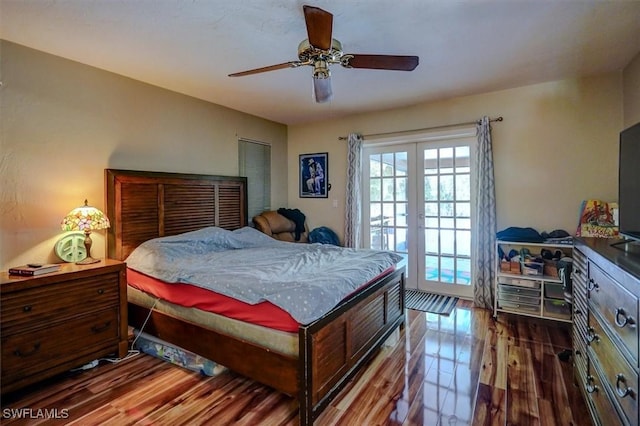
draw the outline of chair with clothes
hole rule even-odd
[[[304,243],[308,243],[308,229],[305,216],[297,209],[284,209],[282,208],[277,211],[265,211],[253,217],[253,222],[256,229],[274,238],[282,241]]]

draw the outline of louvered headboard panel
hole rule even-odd
[[[123,261],[140,243],[156,237],[173,235],[212,226],[233,230],[247,225],[247,205],[246,178],[225,176],[105,169],[106,203],[107,215],[111,222],[107,235],[107,257]]]

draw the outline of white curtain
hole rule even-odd
[[[494,174],[492,148],[490,120],[485,116],[477,123],[477,132],[476,181],[475,226],[476,230],[472,245],[472,259],[474,259],[474,302],[475,306],[493,309],[495,272],[497,257],[495,244],[496,238],[496,215]]]
[[[363,138],[360,134],[352,133],[348,136],[347,176],[345,214],[345,239],[344,243],[345,247],[356,248],[361,248],[361,198],[362,150]]]

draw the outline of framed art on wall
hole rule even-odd
[[[299,157],[299,196],[302,198],[327,198],[330,187],[328,183],[328,153],[315,153],[313,154],[301,154]]]

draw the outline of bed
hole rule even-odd
[[[297,332],[287,332],[254,325],[238,326],[238,321],[211,314],[204,314],[197,309],[180,307],[164,301],[155,302],[139,289],[129,288],[128,323],[136,328],[141,328],[151,309],[151,314],[144,328],[145,332],[223,365],[236,372],[296,398],[299,404],[299,420],[302,425],[311,425],[327,405],[398,327],[404,325],[404,268],[396,268],[349,295],[327,313],[310,323],[298,326]],[[149,240],[214,227],[234,231],[247,226],[247,207],[246,178],[223,176],[105,169],[106,212],[112,223],[107,234],[108,257],[124,261],[136,247]]]

